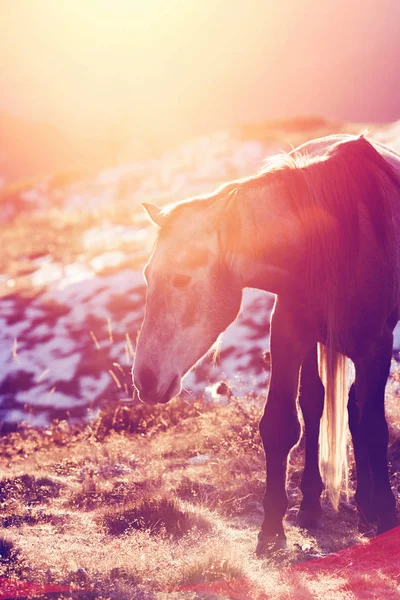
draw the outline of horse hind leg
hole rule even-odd
[[[389,333],[376,344],[374,355],[363,359],[355,360],[356,378],[354,385],[355,402],[358,410],[356,426],[353,422],[353,429],[356,433],[355,456],[357,463],[357,474],[361,477],[358,483],[356,501],[361,504],[361,508],[369,518],[377,517],[379,533],[395,527],[398,523],[396,515],[396,501],[391,489],[389,480],[387,458],[388,436],[388,428],[385,416],[385,387],[390,368],[393,340],[393,335]],[[368,460],[370,471],[370,495],[367,491],[366,464]]]
[[[367,444],[361,428],[361,416],[360,403],[357,403],[355,382],[350,389],[348,406],[349,426],[352,438],[356,469],[357,485],[355,495],[355,500],[360,520],[360,529],[364,529],[377,521],[377,517],[376,511],[373,505],[372,492],[372,475]]]
[[[319,375],[318,368],[317,346],[316,344],[304,361],[302,367],[300,379],[300,392],[299,401],[303,416],[305,428],[305,465],[301,482],[301,489],[303,497],[298,514],[297,520],[300,527],[310,528],[317,525],[321,511],[320,496],[324,487],[322,481],[318,462],[320,421],[323,411],[325,390]]]

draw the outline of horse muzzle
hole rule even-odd
[[[167,386],[160,383],[155,373],[150,369],[144,368],[134,373],[134,385],[138,393],[139,398],[142,402],[150,404],[164,404],[166,403],[180,392],[181,389],[180,378],[177,374],[172,378]]]

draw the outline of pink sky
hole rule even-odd
[[[398,66],[400,51],[400,2],[396,0],[327,0],[323,2],[315,0],[167,0],[69,0],[65,2],[50,0],[15,0],[0,4],[0,109],[51,122],[70,131],[88,131],[127,122],[139,131],[178,130],[185,133],[247,121],[310,114],[316,114],[342,120],[383,121],[400,118],[400,80]]]

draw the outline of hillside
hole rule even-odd
[[[67,413],[78,419],[93,413],[100,407],[132,396],[130,370],[137,333],[143,316],[144,298],[144,281],[141,271],[150,253],[155,234],[141,207],[141,202],[148,201],[162,205],[196,194],[211,191],[223,182],[258,170],[267,155],[339,128],[320,119],[302,120],[245,126],[233,132],[222,132],[195,140],[157,158],[134,162],[78,177],[76,172],[68,172],[34,182],[30,181],[9,185],[0,192],[0,233],[4,249],[0,258],[0,317],[3,325],[0,335],[0,352],[3,368],[0,374],[0,421],[6,430],[27,417],[32,424],[44,425],[52,415],[63,419]],[[272,297],[256,290],[245,290],[241,316],[224,334],[217,365],[212,367],[212,357],[203,361],[185,380],[185,386],[195,394],[205,392],[208,398],[215,398],[215,384],[226,378],[235,394],[262,392],[266,387],[268,376],[268,320],[273,301]],[[398,128],[396,123],[375,135],[392,140]],[[359,131],[361,126],[350,125],[340,130]]]
[[[0,356],[2,367],[0,374],[0,492],[2,532],[0,536],[0,599],[2,577],[84,589],[65,593],[64,597],[125,599],[176,598],[358,598],[353,592],[354,580],[366,589],[371,585],[369,568],[323,570],[317,575],[288,568],[356,544],[365,545],[375,530],[359,532],[352,495],[355,474],[351,469],[349,498],[343,497],[338,514],[325,501],[322,528],[309,533],[296,527],[295,518],[300,498],[298,486],[302,460],[302,443],[292,452],[289,483],[290,506],[286,524],[289,541],[288,551],[274,558],[256,559],[254,553],[256,535],[262,519],[261,501],[264,484],[264,459],[257,427],[269,378],[269,319],[273,296],[254,290],[245,290],[241,315],[223,336],[217,363],[209,356],[184,381],[186,391],[166,407],[142,406],[133,395],[130,371],[144,306],[144,280],[141,272],[151,250],[155,234],[139,204],[146,200],[162,205],[213,189],[225,181],[248,174],[259,168],[265,156],[317,136],[336,131],[359,131],[363,126],[329,124],[319,118],[248,126],[199,138],[155,158],[132,162],[80,175],[73,171],[7,186],[0,192]],[[386,400],[391,439],[389,456],[392,488],[400,493],[400,373],[397,361],[400,344],[397,336]],[[373,595],[362,597],[400,598],[400,583],[389,559],[375,571]],[[400,123],[379,127],[371,134],[400,151]],[[241,582],[242,591],[194,590],[183,587],[232,580]]]

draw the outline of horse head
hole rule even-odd
[[[153,404],[167,402],[181,391],[183,377],[207,352],[227,326],[236,318],[241,305],[242,286],[233,273],[227,254],[227,248],[232,241],[228,229],[235,191],[212,197],[200,198],[178,204],[169,209],[162,210],[153,205],[143,205],[150,219],[159,229],[154,249],[144,273],[147,284],[147,293],[145,315],[138,341],[133,372],[134,384],[142,401]]]

